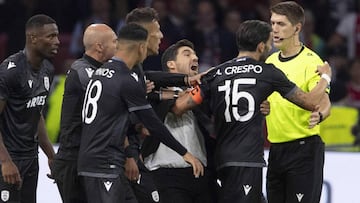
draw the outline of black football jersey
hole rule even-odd
[[[146,99],[146,93],[143,82],[135,72],[131,70],[121,61],[117,59],[113,59],[106,63],[95,71],[88,85],[85,96],[82,113],[83,127],[78,164],[78,170],[80,175],[96,177],[116,177],[122,172],[125,158],[124,151],[124,138],[130,122],[129,117],[129,113],[134,113],[149,130],[151,134],[156,134],[164,143],[169,145],[182,155],[186,153],[186,149],[181,146],[171,135],[156,115]]]
[[[0,66],[0,99],[6,101],[6,104],[0,117],[0,129],[3,137],[3,141],[12,159],[17,160],[37,157],[38,153],[38,140],[37,133],[40,116],[48,95],[50,86],[53,78],[54,68],[52,64],[47,60],[43,60],[40,70],[33,70],[31,66],[28,62],[24,51],[20,51],[4,60]]]
[[[262,134],[264,117],[260,111],[260,105],[272,92],[277,91],[284,97],[292,93],[295,89],[295,84],[288,80],[284,73],[271,64],[267,64],[256,61],[250,58],[237,58],[219,65],[203,77],[201,86],[201,96],[205,99],[209,101],[210,108],[215,118],[215,129],[217,138],[216,157],[216,165],[218,169],[223,167],[230,166],[263,167],[265,163],[263,156],[263,149],[264,139]]]
[[[94,71],[103,64],[99,62],[87,55],[84,55],[83,57],[75,61],[71,66],[69,70],[65,81],[65,85],[62,106],[61,117],[59,147],[56,157],[63,160],[77,160],[80,143],[82,127],[81,114],[82,106],[85,93],[87,85]]]

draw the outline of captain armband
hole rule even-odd
[[[194,103],[199,104],[201,104],[203,100],[202,96],[201,95],[201,90],[198,84],[197,86],[192,89],[190,93],[191,97],[194,102]]]

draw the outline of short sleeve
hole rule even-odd
[[[293,82],[291,82],[281,70],[272,65],[271,64],[272,72],[272,83],[275,91],[279,92],[283,97],[287,97],[289,95],[295,90],[296,86]]]
[[[139,110],[150,109],[152,108],[146,98],[146,93],[144,89],[138,81],[133,77],[129,75],[125,75],[121,80],[122,81],[121,88],[121,96],[126,103],[128,107],[129,112],[137,111]]]

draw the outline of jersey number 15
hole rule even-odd
[[[241,78],[233,80],[233,86],[232,84],[231,86],[232,80],[225,80],[225,84],[221,86],[218,86],[218,91],[221,92],[225,91],[225,101],[226,105],[224,114],[226,122],[232,122],[232,117],[237,121],[244,122],[250,120],[254,114],[255,108],[255,100],[253,96],[248,92],[244,91],[240,91],[239,88],[240,85],[255,85],[256,83],[256,79],[254,78]],[[248,104],[248,111],[245,115],[240,115],[238,111],[238,101],[242,98],[243,98],[247,100]],[[230,98],[230,93],[232,93],[231,96]]]

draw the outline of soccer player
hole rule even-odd
[[[82,129],[81,112],[83,102],[86,88],[92,74],[104,63],[114,55],[116,48],[116,43],[117,37],[113,30],[108,26],[104,24],[91,24],[86,29],[84,33],[83,42],[85,49],[83,57],[75,61],[71,66],[67,74],[63,99],[61,117],[61,124],[59,148],[52,167],[52,173],[55,179],[61,196],[64,203],[81,203],[86,202],[86,197],[79,180],[77,172],[77,165],[78,153],[80,146],[80,142]]]
[[[266,118],[268,134],[268,138],[271,143],[269,155],[267,177],[267,195],[269,203],[290,203],[294,202],[311,203],[319,202],[321,194],[323,178],[324,154],[324,144],[319,136],[320,130],[319,123],[329,116],[331,104],[327,93],[323,94],[320,104],[320,109],[313,110],[313,112],[298,107],[284,99],[279,94],[275,93],[268,98],[273,112]],[[271,22],[274,35],[273,40],[274,46],[280,50],[271,55],[265,62],[273,64],[284,72],[286,76],[305,92],[315,92],[314,88],[319,81],[320,77],[315,72],[317,66],[324,63],[317,54],[303,45],[299,39],[299,34],[305,21],[303,7],[292,1],[287,1],[274,5],[271,9]],[[329,77],[322,75],[326,80],[330,81]]]
[[[47,156],[50,166],[54,156],[54,150],[47,136],[42,110],[46,102],[53,76],[54,68],[48,59],[53,57],[57,54],[60,43],[58,37],[59,32],[55,20],[46,15],[40,14],[31,17],[27,22],[25,28],[26,42],[24,50],[10,56],[1,63],[0,68],[0,149],[1,175],[0,181],[1,201],[3,202],[32,203],[36,202],[36,193],[39,167],[38,162],[38,144]]]
[[[217,144],[215,152],[215,163],[218,173],[218,178],[221,185],[218,202],[258,203],[262,202],[262,169],[265,165],[263,154],[263,148],[262,125],[264,118],[260,111],[260,103],[268,97],[272,92],[277,91],[288,100],[309,110],[315,110],[328,84],[327,79],[320,79],[315,91],[307,94],[286,78],[285,74],[273,65],[262,62],[266,57],[271,48],[272,38],[271,26],[265,22],[254,20],[243,22],[237,32],[237,44],[239,52],[237,57],[212,69],[203,77],[201,85],[196,87],[191,93],[177,99],[176,104],[173,109],[173,113],[180,114],[202,102],[202,100],[209,100],[210,108],[215,118],[215,131],[217,138]],[[326,77],[332,76],[330,66],[326,63],[319,69],[320,73],[327,74]]]
[[[203,167],[200,161],[194,157],[179,143],[172,137],[170,133],[157,117],[146,99],[146,92],[141,83],[138,75],[131,70],[135,65],[141,63],[147,56],[147,31],[141,26],[134,24],[130,24],[123,27],[118,34],[118,39],[117,50],[114,57],[110,61],[94,72],[86,91],[82,114],[83,120],[83,128],[79,155],[78,168],[79,175],[83,176],[85,191],[88,202],[125,202],[125,196],[130,197],[126,194],[132,192],[124,175],[124,164],[125,160],[124,147],[125,134],[129,123],[129,115],[132,111],[153,135],[159,136],[160,140],[182,156],[188,162],[193,166],[193,172],[194,176],[198,176],[203,175]],[[133,201],[136,201],[134,196]]]

